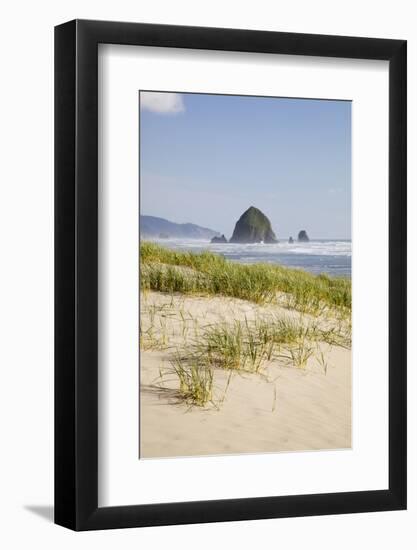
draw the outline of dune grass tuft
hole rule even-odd
[[[191,405],[204,406],[209,402],[213,402],[213,371],[208,365],[199,363],[193,359],[185,361],[181,355],[177,353],[171,361],[172,370],[178,378],[179,383],[178,394],[180,399]]]

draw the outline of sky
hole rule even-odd
[[[230,238],[237,220],[248,207],[255,206],[267,215],[278,238],[294,237],[304,228],[312,239],[351,239],[351,102],[340,101],[158,92],[140,92],[140,178],[141,214],[157,216],[179,223],[189,222],[216,230]]]

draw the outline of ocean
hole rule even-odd
[[[312,240],[307,243],[295,243],[282,242],[275,244],[212,244],[206,241],[179,239],[152,239],[152,241],[169,248],[182,251],[199,252],[206,250],[220,254],[229,260],[246,264],[255,263],[271,263],[304,270],[315,274],[326,273],[332,276],[340,276],[351,277],[351,241],[345,240]]]

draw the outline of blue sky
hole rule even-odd
[[[140,92],[140,157],[141,213],[165,218],[178,223],[190,222],[217,230],[230,237],[237,219],[250,206],[256,206],[268,216],[279,239],[286,239],[291,235],[295,237],[300,229],[306,229],[311,238],[351,238],[351,102],[337,101],[195,94]]]

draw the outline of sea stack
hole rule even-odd
[[[252,206],[244,212],[236,223],[233,234],[230,240],[231,243],[258,243],[262,242],[268,244],[276,243],[278,242],[269,220],[260,210]]]
[[[289,239],[289,244],[293,244],[294,242],[294,240],[292,236],[290,236]]]
[[[301,230],[298,234],[298,242],[309,242],[310,239],[309,238],[306,231],[305,230]]]
[[[223,244],[228,242],[223,233],[220,237],[216,236],[213,237],[210,242],[213,244]]]

